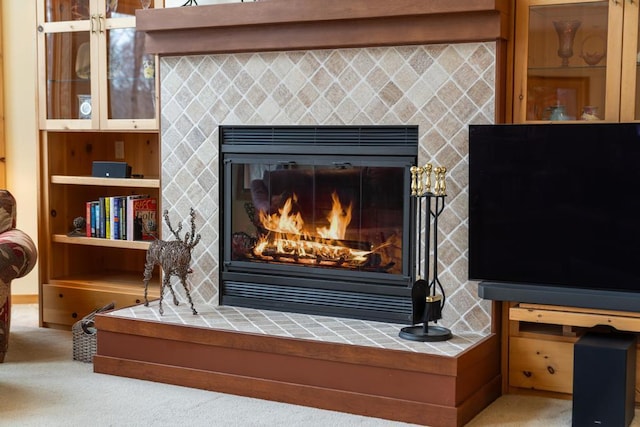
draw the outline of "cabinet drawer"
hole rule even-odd
[[[549,341],[517,337],[511,337],[509,344],[509,380],[510,386],[531,389],[567,393],[572,393],[573,371],[573,343],[569,342]]]
[[[78,287],[71,287],[55,285],[44,285],[42,289],[43,313],[43,323],[52,324],[71,326],[87,314],[114,301],[116,309],[139,304],[144,302],[143,289],[126,291],[111,290],[107,291],[91,288],[85,289]],[[149,294],[149,299],[157,298],[158,290]]]

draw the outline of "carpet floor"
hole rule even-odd
[[[22,304],[13,306],[10,345],[4,364],[0,364],[0,426],[62,426],[66,427],[103,426],[277,426],[408,426],[408,424],[282,403],[94,373],[92,364],[72,360],[72,332],[38,328],[38,309],[36,305]],[[571,401],[534,397],[507,395],[498,399],[469,423],[469,427],[491,426],[510,427],[539,427],[571,426]],[[639,409],[631,426],[640,427]]]

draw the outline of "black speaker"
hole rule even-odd
[[[92,164],[92,176],[95,177],[123,178],[127,178],[131,177],[131,167],[125,162],[99,161],[94,161]]]
[[[572,423],[574,427],[597,426],[629,426],[634,416],[636,365],[636,353],[637,339],[635,334],[601,333],[589,332],[579,339],[574,346],[573,406],[572,417]]]

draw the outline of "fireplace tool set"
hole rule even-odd
[[[429,324],[435,323],[442,318],[442,311],[445,301],[445,295],[444,290],[438,278],[438,219],[444,208],[444,201],[446,196],[445,167],[434,167],[429,162],[423,167],[411,166],[411,196],[415,198],[416,216],[418,235],[417,249],[416,280],[412,287],[412,325],[401,329],[399,336],[405,339],[424,342],[443,341],[450,339],[452,335],[450,330],[441,326]],[[430,248],[431,240],[433,240],[433,253],[431,261],[433,267],[432,278],[429,282],[430,272]],[[425,224],[425,233],[421,233],[423,220]],[[424,261],[422,261],[422,250],[424,250]],[[433,237],[431,232],[433,227]]]

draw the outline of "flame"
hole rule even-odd
[[[328,227],[317,227],[314,237],[305,228],[304,221],[300,212],[294,212],[294,205],[298,200],[297,195],[288,198],[278,212],[270,215],[262,211],[259,212],[259,217],[262,227],[270,232],[260,238],[253,251],[256,256],[287,257],[293,258],[297,262],[313,262],[320,265],[325,259],[335,263],[338,260],[355,264],[367,261],[367,256],[371,251],[347,248],[338,241],[345,239],[346,232],[352,218],[352,203],[344,208],[337,194],[332,192],[332,208],[327,217]]]
[[[346,234],[346,230],[351,221],[352,206],[351,202],[345,212],[337,195],[334,191],[331,196],[333,202],[331,211],[327,218],[331,227],[328,228],[324,227],[316,229],[318,235],[323,238],[330,239],[344,239]]]
[[[280,233],[288,233],[299,234],[303,231],[304,222],[300,213],[292,213],[293,207],[293,203],[297,201],[297,197],[294,193],[293,196],[287,199],[283,207],[277,210],[279,212],[269,215],[260,210],[260,221],[263,227],[268,230]]]

